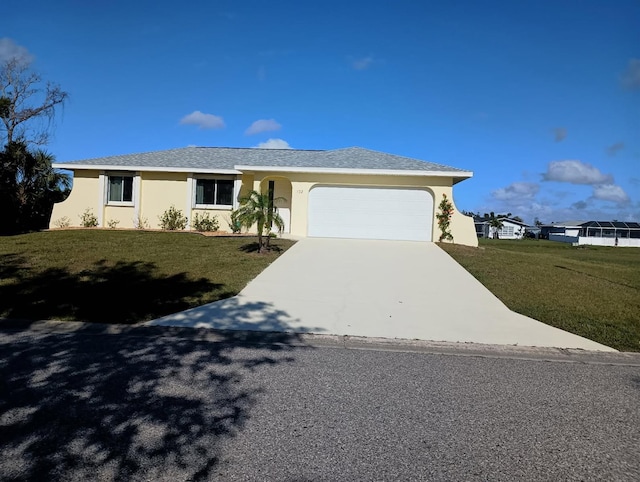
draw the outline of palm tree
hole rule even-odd
[[[240,200],[240,206],[235,212],[235,217],[240,224],[244,227],[249,228],[255,224],[257,229],[259,253],[263,253],[269,250],[270,233],[273,226],[277,227],[280,233],[284,227],[284,221],[278,213],[277,208],[274,204],[276,201],[285,200],[282,198],[276,198],[271,200],[268,194],[258,192],[253,190],[245,197]]]
[[[9,232],[25,231],[42,228],[48,226],[53,203],[62,201],[69,192],[71,183],[70,176],[52,169],[52,163],[56,158],[43,150],[31,151],[24,141],[9,143],[0,154],[1,173],[0,178],[0,200],[5,209],[3,216],[4,225],[0,229]]]
[[[499,235],[498,232],[503,226],[503,222],[502,218],[498,217],[495,216],[494,212],[491,212],[489,216],[489,226],[493,228],[493,239],[499,239]]]

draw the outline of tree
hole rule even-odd
[[[56,171],[52,168],[53,156],[42,150],[30,151],[24,142],[12,142],[0,154],[0,205],[5,207],[2,214],[3,218],[0,222],[0,232],[6,234],[41,229],[48,225],[53,203],[62,201],[68,194],[70,190],[70,178],[65,174]]]
[[[503,221],[501,217],[495,215],[494,212],[490,212],[489,217],[489,225],[492,229],[493,236],[492,234],[493,239],[499,239],[499,233],[498,235],[499,230],[504,226]]]
[[[42,79],[39,74],[30,70],[30,62],[22,57],[13,57],[4,61],[0,66],[0,116],[4,133],[4,146],[16,141],[22,141],[39,145],[45,145],[49,139],[48,132],[55,115],[56,107],[63,104],[68,99],[68,93],[61,90],[60,86],[49,82],[43,83]]]
[[[234,217],[243,227],[250,228],[255,224],[257,229],[259,253],[266,253],[269,249],[270,233],[273,226],[277,227],[280,233],[284,227],[284,221],[278,213],[275,204],[276,201],[284,201],[283,198],[270,199],[268,194],[258,192],[254,190],[240,200],[240,206],[234,213]]]
[[[56,84],[43,81],[39,74],[31,70],[29,58],[23,54],[0,60],[0,149],[0,204],[3,208],[0,212],[0,231],[6,234],[45,227],[48,223],[53,203],[62,200],[68,192],[70,184],[69,176],[56,172],[51,166],[54,157],[41,149],[32,147],[46,144],[56,108],[64,103],[69,96]]]

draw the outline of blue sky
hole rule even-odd
[[[331,1],[79,1],[17,1],[0,16],[0,58],[17,53],[33,56],[33,67],[71,94],[68,102],[56,118],[55,135],[47,148],[60,162],[194,145],[243,147],[268,146],[319,149],[359,146],[472,170],[475,177],[455,186],[455,201],[460,210],[510,212],[530,222],[536,216],[545,222],[579,219],[640,220],[640,1],[564,1]]]

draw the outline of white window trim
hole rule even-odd
[[[98,226],[102,227],[104,226],[103,219],[104,209],[104,205],[106,205],[106,186],[107,182],[105,172],[100,170],[99,177],[99,186],[100,186],[98,202],[97,218]]]
[[[238,179],[232,175],[198,175],[193,177],[191,183],[191,197],[192,201],[191,205],[193,209],[227,210],[232,211],[236,206],[236,191]],[[196,200],[197,196],[197,180],[229,180],[234,181],[234,186],[232,204],[197,204]]]
[[[136,207],[137,205],[136,201],[140,185],[140,176],[138,172],[123,172],[111,171],[105,173],[103,185],[104,193],[104,205],[109,206],[113,206]],[[131,177],[133,178],[132,191],[132,201],[113,201],[109,200],[109,180],[111,176]]]
[[[238,200],[239,198],[242,185],[242,179],[238,177],[234,180],[234,185],[233,204],[233,208],[234,210],[238,208],[239,202]]]
[[[195,204],[195,192],[194,173],[187,173],[187,188],[186,201],[185,205],[187,208],[188,213],[187,218],[187,224],[185,228],[187,230],[191,229],[191,222],[192,214],[191,209],[193,209]]]

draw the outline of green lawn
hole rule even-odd
[[[39,320],[50,319],[129,324],[154,318],[235,295],[294,242],[277,239],[271,244],[277,249],[266,255],[257,255],[255,238],[241,237],[209,237],[183,232],[155,232],[88,229],[52,231],[0,237],[0,317]]]
[[[441,247],[446,251],[509,307],[515,311],[556,327],[591,339],[620,350],[631,351],[640,351],[640,248],[574,247],[569,244],[540,240],[492,240],[480,239],[480,248],[476,248],[440,243]]]

